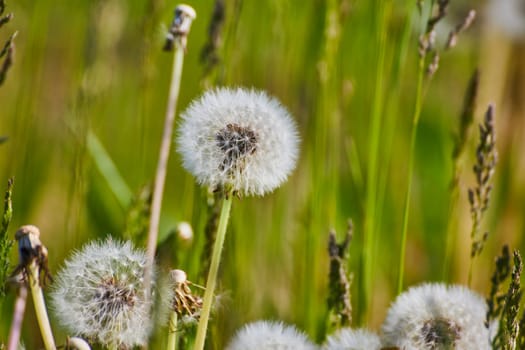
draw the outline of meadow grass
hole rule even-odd
[[[483,6],[473,0],[450,4],[448,17],[438,24],[437,46],[441,51],[441,65],[428,85],[423,74],[429,62],[418,57],[418,37],[424,30],[434,2],[425,1],[421,14],[413,1],[364,1],[336,0],[305,2],[299,0],[258,2],[209,0],[192,3],[198,15],[189,34],[177,110],[182,110],[208,86],[253,86],[275,95],[297,120],[302,142],[297,169],[283,186],[264,198],[244,198],[234,204],[223,251],[216,291],[221,301],[210,322],[209,348],[222,349],[237,328],[257,319],[277,319],[295,324],[317,342],[326,337],[329,258],[327,247],[331,228],[341,240],[349,217],[354,221],[353,238],[348,251],[354,326],[364,326],[377,330],[395,296],[407,287],[427,280],[467,284],[472,224],[466,190],[476,184],[472,171],[478,137],[476,127],[464,135],[461,160],[453,157],[465,89],[475,67],[480,67],[479,94],[472,112],[474,127],[481,122],[489,101],[496,104],[495,123],[499,156],[490,208],[482,221],[483,230],[491,232],[483,252],[475,258],[471,288],[487,296],[493,259],[505,242],[517,249],[523,248],[525,184],[521,176],[523,124],[518,115],[523,109],[523,60],[501,60],[493,51],[503,52],[506,57],[524,57],[516,43],[481,19],[460,36],[455,49],[442,51],[448,32],[472,8],[482,12]],[[50,271],[56,271],[71,251],[86,241],[108,235],[122,236],[129,222],[131,203],[146,203],[140,196],[151,187],[155,174],[174,54],[163,52],[164,34],[172,19],[173,5],[164,1],[59,1],[52,4],[23,0],[6,4],[15,17],[0,29],[0,44],[17,30],[15,60],[0,90],[0,136],[9,136],[0,146],[0,184],[14,175],[12,231],[25,223],[40,226],[42,242],[48,247]],[[159,226],[158,251],[164,270],[178,268],[187,271],[188,279],[204,285],[203,252],[207,243],[204,232],[215,206],[213,193],[199,187],[182,167],[179,154],[171,152]],[[6,342],[15,295],[11,292],[0,304],[0,332],[0,342]],[[28,349],[42,345],[33,314],[27,311],[22,336]],[[191,222],[195,236],[188,245],[175,238],[175,226],[182,221]],[[210,38],[209,27],[215,6],[222,6],[224,17],[215,34],[219,39]],[[137,221],[131,238],[139,245],[146,246],[146,227]],[[201,48],[212,41],[218,60],[211,65],[201,57]],[[51,317],[55,339],[66,339]],[[165,342],[161,332],[153,339],[154,348]],[[12,253],[12,267],[18,262]]]

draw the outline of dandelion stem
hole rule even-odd
[[[415,107],[412,125],[409,153],[407,190],[405,196],[405,203],[403,221],[401,240],[399,269],[397,289],[398,295],[403,289],[404,271],[408,223],[410,204],[413,174],[415,151],[415,147],[418,125],[420,117],[423,97],[423,82],[425,67],[424,68],[425,57],[421,56],[419,60],[419,69],[417,86]]]
[[[148,296],[150,291],[153,265],[155,255],[158,236],[160,217],[165,182],[170,148],[172,141],[173,126],[175,118],[175,112],[180,88],[180,84],[184,57],[184,47],[181,45],[176,45],[173,64],[172,78],[171,82],[163,134],[159,154],[159,159],[156,173],[154,189],[151,207],[150,222],[148,235],[147,252],[147,262],[145,272],[145,286]]]
[[[225,236],[228,221],[232,202],[232,197],[231,193],[227,193],[223,201],[222,205],[217,234],[212,253],[212,258],[207,280],[205,292],[203,300],[203,306],[198,326],[194,350],[200,350],[204,349],[205,340],[207,328],[214,292],[218,271],[219,264]]]
[[[33,261],[28,267],[28,282],[30,287],[37,318],[46,350],[56,350],[56,348],[47,313],[45,303],[41,286],[40,287],[39,268],[37,262]]]
[[[24,316],[27,298],[27,288],[23,283],[19,288],[15,304],[13,314],[13,319],[10,330],[7,348],[7,350],[17,350],[20,338],[22,324]]]
[[[176,350],[177,346],[177,321],[178,323],[177,314],[174,310],[170,313],[170,317],[168,327],[168,340],[166,349],[169,350]]]

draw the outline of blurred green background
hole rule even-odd
[[[218,85],[254,87],[267,90],[286,106],[298,122],[302,140],[301,157],[296,171],[278,191],[263,198],[244,198],[234,202],[222,263],[219,287],[221,305],[213,322],[211,347],[220,349],[240,325],[256,319],[277,319],[296,324],[318,341],[324,336],[328,275],[327,239],[330,228],[343,237],[349,217],[354,221],[354,234],[350,249],[349,269],[353,273],[352,294],[354,325],[378,329],[396,292],[410,137],[418,71],[418,36],[424,28],[430,4],[427,0],[420,15],[414,1],[298,0],[243,1],[239,0],[189,2],[198,11],[189,36],[178,108],[180,112],[207,87]],[[40,226],[43,243],[48,247],[50,271],[57,271],[64,258],[88,240],[111,235],[123,238],[130,206],[118,202],[119,191],[106,180],[97,165],[102,156],[88,147],[89,130],[99,139],[134,196],[154,179],[171,72],[172,54],[162,51],[165,32],[171,21],[175,3],[162,0],[38,1],[19,0],[6,3],[15,18],[0,30],[0,44],[17,30],[15,62],[0,90],[0,136],[10,137],[0,148],[0,188],[5,188],[8,177],[15,176],[12,233],[24,223]],[[505,12],[509,2],[452,1],[447,17],[437,25],[437,45],[441,64],[431,81],[425,78],[423,107],[417,137],[406,256],[405,287],[425,281],[442,281],[466,284],[469,262],[471,221],[466,191],[475,184],[472,171],[479,124],[489,102],[496,104],[497,145],[499,156],[490,206],[482,227],[490,232],[487,246],[474,265],[473,289],[487,294],[493,259],[504,243],[523,249],[525,202],[525,120],[525,30],[515,18],[520,12]],[[182,169],[179,155],[172,150],[161,221],[162,269],[179,268],[186,270],[190,280],[204,284],[200,270],[209,195]],[[460,166],[459,198],[451,200],[452,156],[466,85],[476,66],[482,72],[474,118]],[[363,248],[370,180],[376,184],[372,218],[374,225],[372,291],[364,295]],[[449,32],[473,8],[479,13],[472,27],[460,35],[457,48],[443,50]],[[224,12],[214,43],[217,60],[202,57],[202,50],[210,40],[209,28],[214,9],[222,4]],[[41,347],[32,308],[27,307],[23,338],[29,350]],[[13,291],[1,304],[0,341],[5,343],[12,315]],[[179,244],[171,234],[181,220],[192,223],[195,235],[192,244]],[[451,266],[444,272],[447,228],[452,219]],[[379,116],[377,153],[371,140],[373,115]],[[51,319],[59,344],[66,333]],[[133,237],[140,246],[144,237]]]

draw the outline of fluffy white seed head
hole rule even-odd
[[[489,23],[506,35],[510,38],[523,41],[525,38],[525,4],[523,0],[490,0],[488,3],[485,13]]]
[[[489,331],[484,324],[487,308],[483,298],[465,287],[461,286],[449,286],[437,284],[426,284],[412,288],[399,296],[390,308],[382,328],[382,342],[383,346],[397,347],[401,349],[412,350],[440,350],[451,349],[462,350],[477,349],[481,350],[490,349],[490,342]]]
[[[192,103],[182,115],[182,119],[177,139],[178,152],[182,155],[184,167],[195,176],[199,183],[215,188],[224,187],[244,195],[262,195],[272,191],[283,183],[294,168],[298,155],[299,139],[295,123],[284,107],[275,99],[263,92],[254,90],[221,88],[209,91]]]
[[[234,337],[225,350],[313,350],[317,347],[309,341],[305,335],[294,327],[275,322],[263,321],[257,321],[243,327]]]
[[[136,345],[146,345],[152,326],[150,314],[152,296],[146,297],[143,278],[146,257],[144,252],[133,248],[130,242],[123,243],[108,239],[87,244],[66,261],[64,266],[57,275],[55,284],[51,295],[53,307],[58,319],[70,332],[107,346],[116,346],[120,348],[130,348]]]
[[[379,336],[376,334],[367,330],[361,329],[354,330],[349,328],[344,328],[334,334],[329,336],[323,348],[325,350],[377,350],[381,349],[381,344]]]

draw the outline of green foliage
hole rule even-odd
[[[14,43],[13,41],[17,34],[16,32],[11,35],[5,43],[3,47],[0,51],[0,86],[4,83],[7,73],[11,66],[13,62],[14,48]],[[9,22],[13,18],[13,14],[11,13],[3,15],[6,7],[4,0],[0,0],[0,28]]]
[[[4,297],[6,284],[10,268],[9,257],[11,249],[15,241],[9,238],[8,231],[9,223],[11,222],[12,214],[12,193],[14,181],[13,178],[8,180],[7,188],[4,199],[4,207],[1,225],[0,228],[0,298]]]

